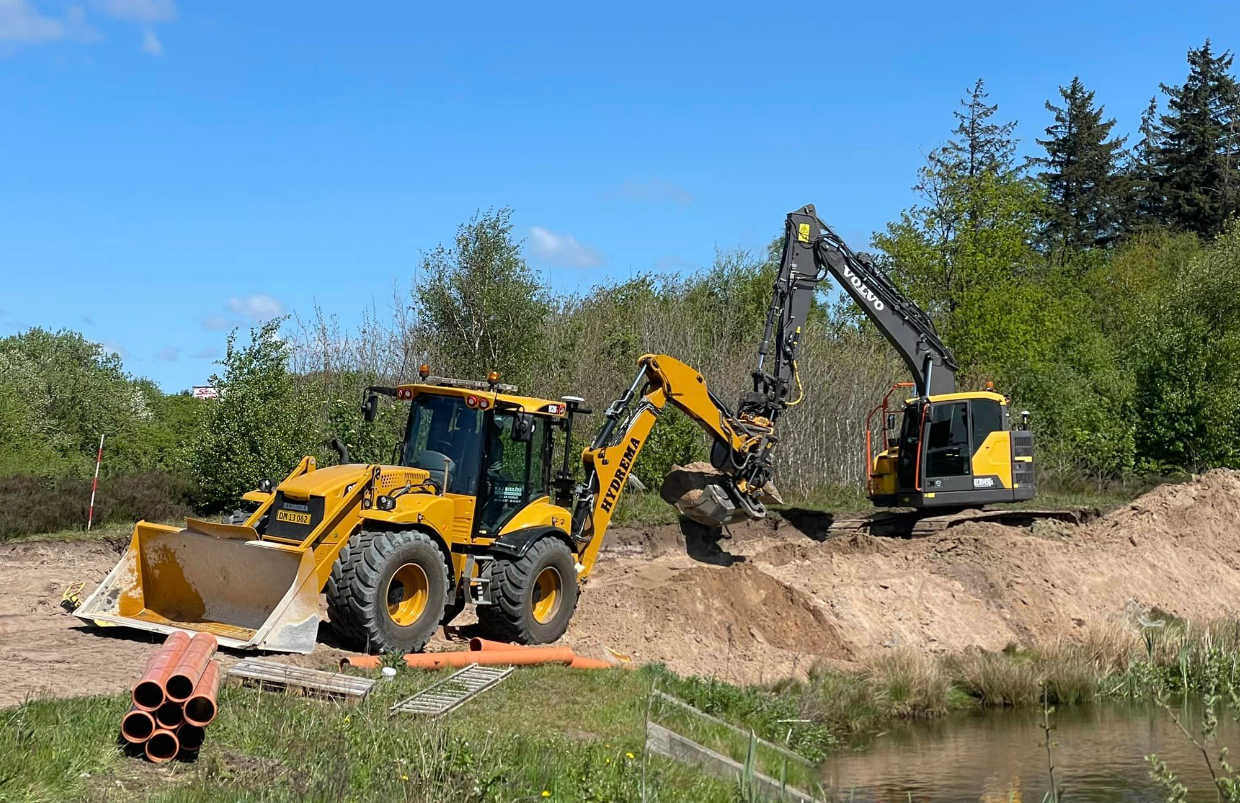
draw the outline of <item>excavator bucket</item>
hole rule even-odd
[[[119,625],[163,633],[195,630],[214,634],[222,646],[308,654],[315,646],[319,623],[318,604],[320,589],[315,579],[313,551],[262,541],[252,527],[188,519],[184,529],[140,522],[136,525],[129,547],[117,565],[75,613],[80,619],[106,625]]]

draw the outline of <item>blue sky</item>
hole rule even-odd
[[[737,4],[721,3],[340,3],[179,0],[0,0],[0,288],[0,336],[34,326],[73,328],[120,351],[128,368],[172,391],[205,381],[230,329],[277,313],[309,313],[317,303],[349,324],[370,304],[390,310],[393,282],[406,286],[420,258],[479,208],[510,205],[530,262],[558,289],[584,290],[603,278],[654,270],[691,270],[709,263],[716,247],[759,249],[780,230],[785,212],[810,202],[857,247],[914,200],[910,188],[925,153],[946,139],[956,101],[981,76],[1005,119],[1018,119],[1025,153],[1050,119],[1042,104],[1077,73],[1129,132],[1160,81],[1181,82],[1185,51],[1210,36],[1221,50],[1240,47],[1240,2],[1198,2],[1180,9],[1150,2]]]

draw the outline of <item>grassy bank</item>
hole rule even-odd
[[[1197,627],[1162,617],[1138,634],[1117,626],[1091,629],[1080,643],[1057,643],[1043,649],[933,656],[906,651],[891,651],[851,671],[815,666],[804,678],[742,688],[707,678],[682,677],[656,666],[637,671],[580,672],[557,667],[528,668],[437,724],[387,716],[390,704],[438,677],[405,669],[361,704],[344,705],[239,688],[224,690],[219,718],[197,763],[157,767],[125,756],[116,744],[117,722],[128,705],[125,696],[36,701],[0,712],[0,800],[116,800],[140,797],[168,801],[305,800],[507,801],[511,800],[640,801],[643,775],[651,801],[738,801],[738,787],[667,760],[642,756],[644,724],[648,715],[723,752],[742,758],[747,741],[725,729],[690,723],[673,709],[650,704],[654,686],[817,763],[856,737],[872,734],[900,719],[927,718],[981,706],[1028,706],[1034,716],[1044,688],[1051,703],[1070,704],[1106,696],[1144,696],[1201,691],[1207,683],[1239,684],[1240,623],[1232,621]],[[761,770],[778,775],[780,756],[770,751],[759,757]],[[814,770],[796,767],[788,778],[804,788],[813,782]]]

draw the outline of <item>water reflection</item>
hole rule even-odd
[[[824,764],[824,788],[834,792],[837,799],[897,803],[933,801],[1020,801],[1038,803],[1049,789],[1046,755],[1038,710],[994,710],[895,728],[861,751],[835,755]],[[1162,709],[1151,703],[1110,702],[1061,708],[1052,716],[1056,783],[1066,799],[1074,803],[1164,800],[1161,786],[1150,778],[1146,754],[1157,753],[1190,789],[1189,800],[1217,800],[1204,760]],[[1196,700],[1176,705],[1176,711],[1193,736],[1200,739],[1201,705]],[[1240,728],[1225,714],[1220,717],[1219,740],[1235,754],[1240,745]]]

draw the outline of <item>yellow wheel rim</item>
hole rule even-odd
[[[562,593],[562,581],[559,573],[554,567],[548,566],[541,571],[535,581],[533,592],[533,618],[542,625],[551,621],[559,610]]]
[[[425,572],[418,564],[409,563],[400,567],[393,575],[388,585],[387,594],[387,607],[390,618],[399,626],[409,626],[418,620],[426,609],[429,595],[429,582]]]

